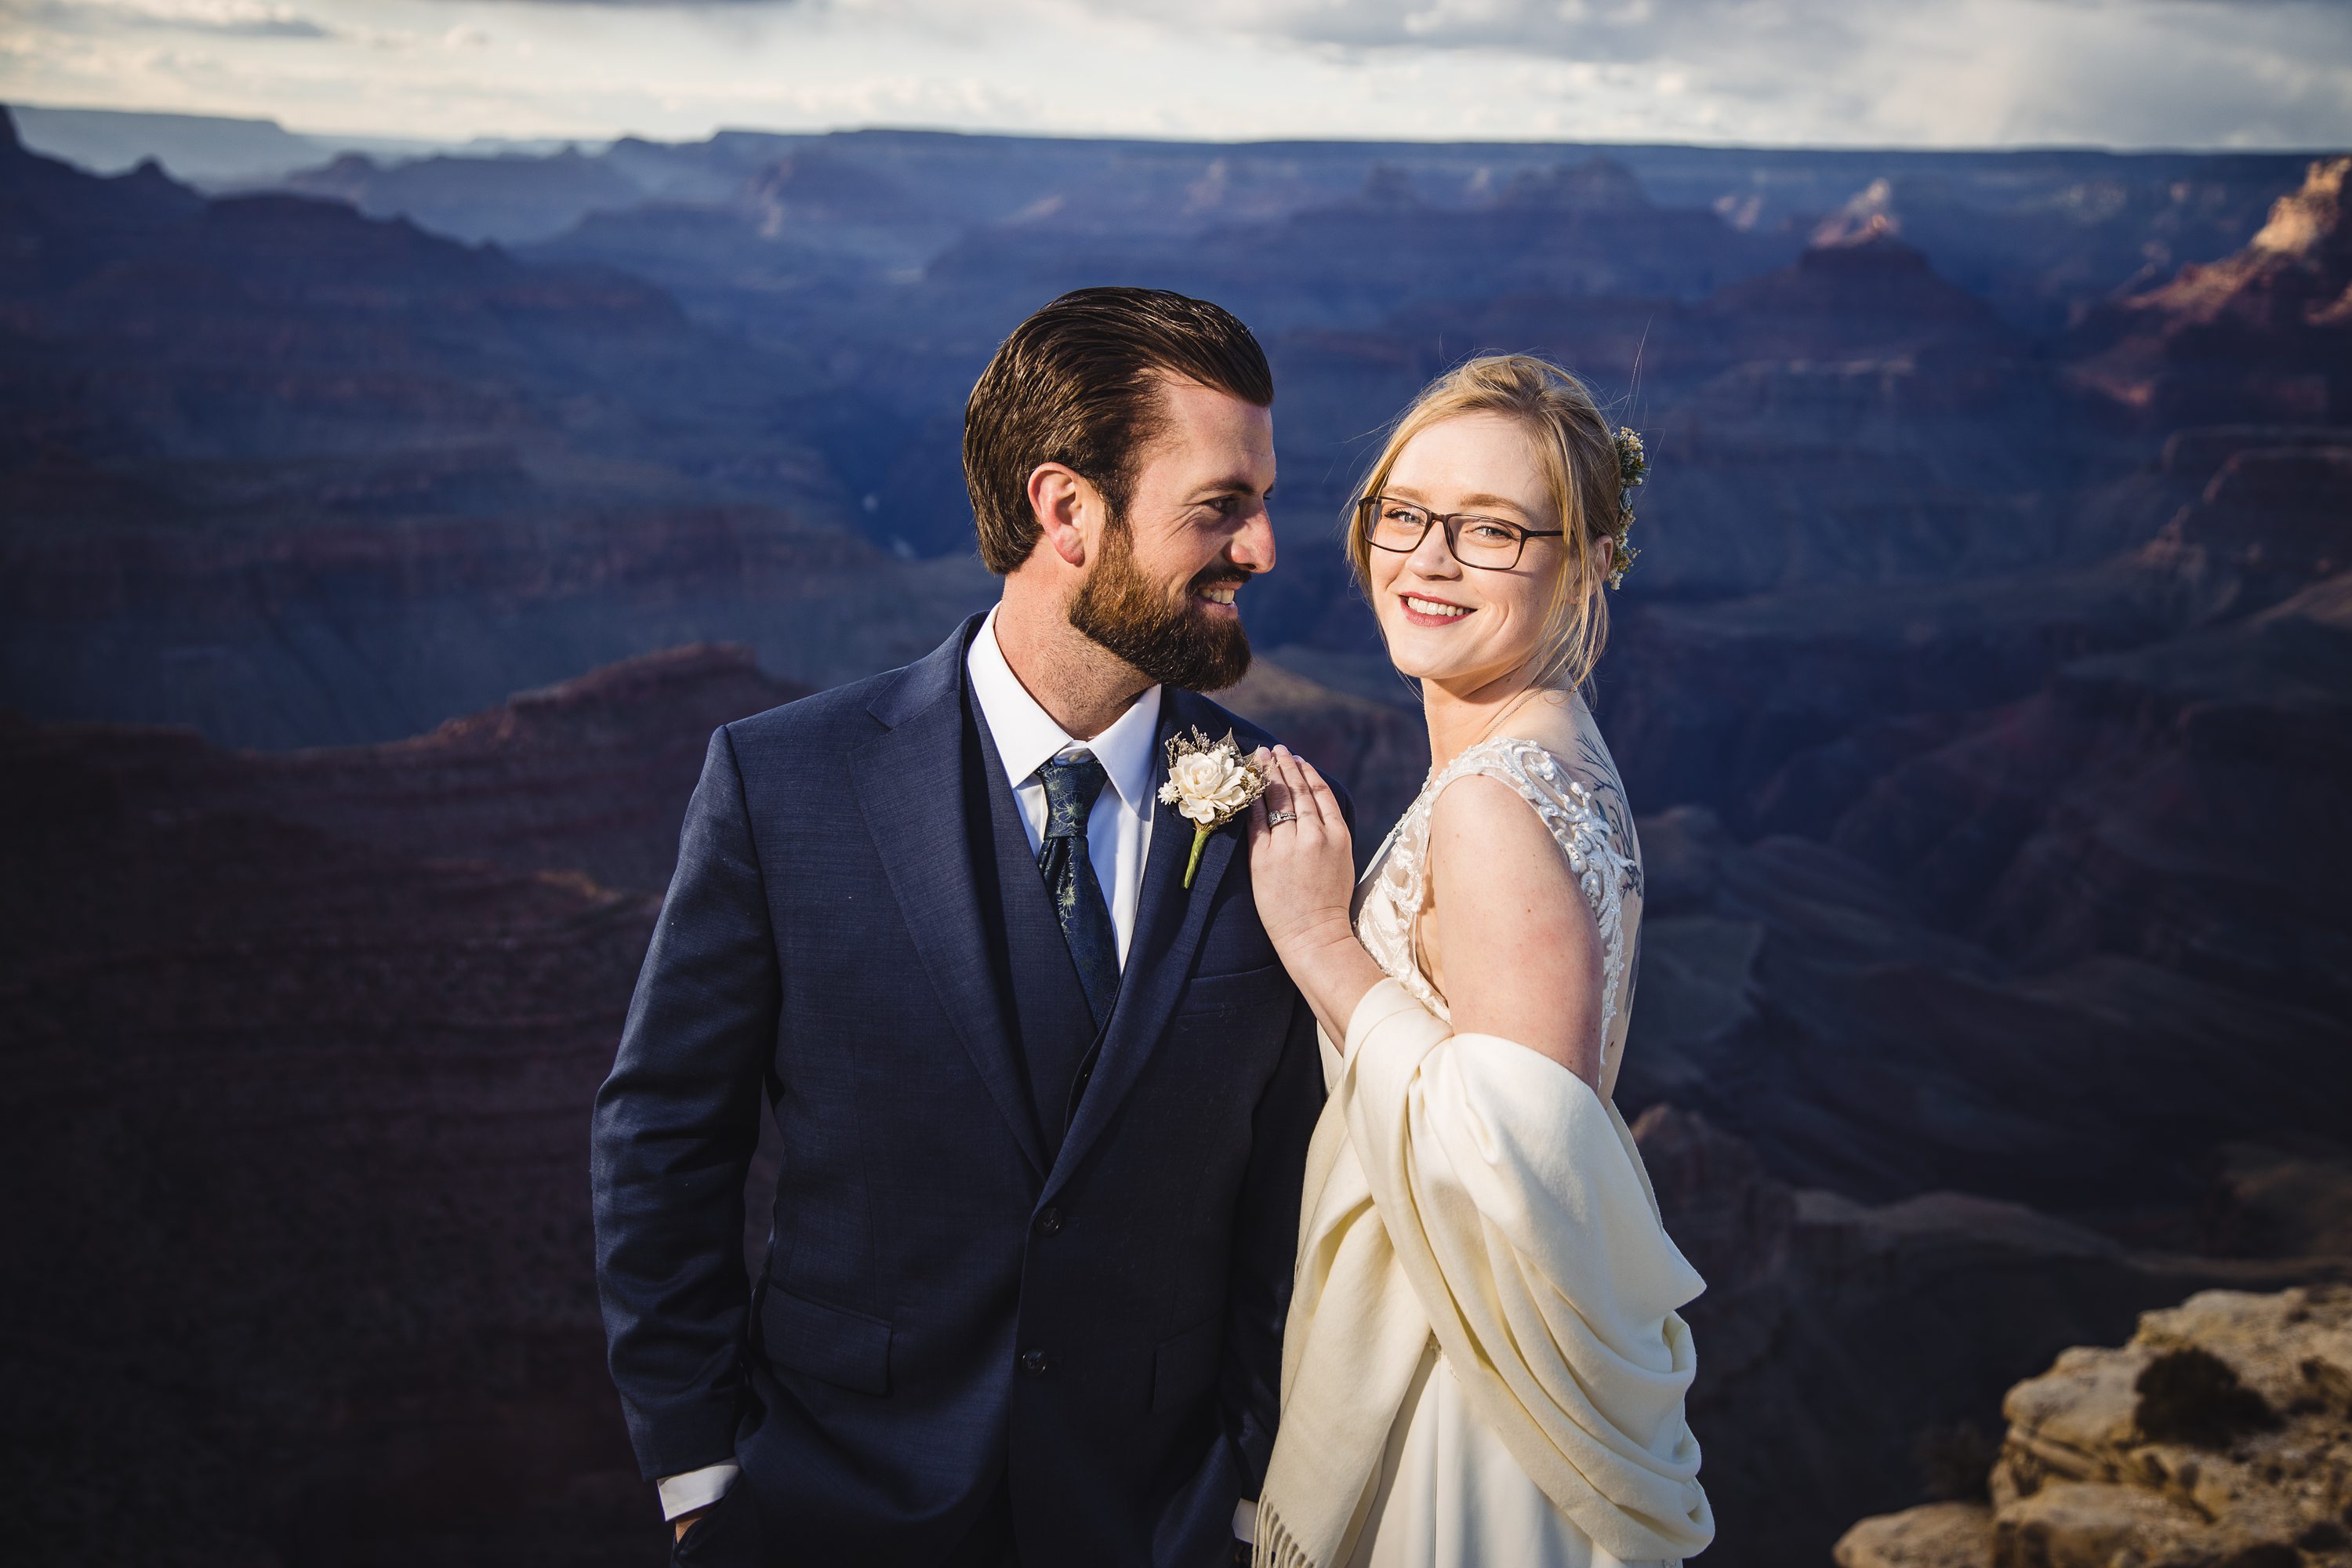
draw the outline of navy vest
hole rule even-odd
[[[1001,911],[991,935],[992,957],[1005,1005],[1004,1025],[1024,1068],[1034,1117],[1050,1168],[1082,1093],[1098,1037],[1084,992],[1001,759],[966,678],[965,681],[967,806],[981,906]]]

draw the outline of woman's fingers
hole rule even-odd
[[[1278,753],[1268,753],[1265,764],[1265,775],[1269,783],[1260,800],[1269,826],[1274,826],[1274,818],[1280,813],[1295,809],[1292,804],[1293,790],[1282,769]]]
[[[1296,820],[1303,832],[1323,826],[1323,816],[1314,797],[1310,782],[1311,771],[1303,760],[1285,748],[1278,747],[1276,751],[1286,787],[1286,809],[1297,814]]]
[[[1265,793],[1262,791],[1247,808],[1247,837],[1254,844],[1264,837],[1268,829]],[[1271,752],[1261,746],[1253,754],[1251,760],[1264,773],[1269,768],[1272,761]]]
[[[1347,825],[1335,794],[1330,785],[1312,765],[1302,759],[1299,763],[1305,776],[1307,798],[1311,800],[1320,816],[1326,829],[1336,834],[1347,832]]]

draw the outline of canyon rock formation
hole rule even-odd
[[[44,1267],[1,1308],[0,1520],[71,1562],[648,1561],[660,1537],[601,1368],[585,1231],[584,1131],[711,726],[921,653],[995,591],[972,557],[956,437],[971,379],[1011,324],[1066,282],[1173,281],[1242,308],[1276,366],[1280,566],[1243,595],[1259,665],[1227,698],[1349,784],[1365,851],[1424,777],[1427,737],[1334,543],[1335,521],[1383,425],[1427,378],[1479,347],[1554,353],[1651,442],[1631,576],[1591,694],[1638,808],[1650,889],[1623,1100],[1675,1234],[1705,1274],[1693,1406],[1727,1568],[1815,1568],[1854,1519],[1933,1502],[1880,1532],[1915,1544],[2005,1539],[1982,1498],[2009,1389],[2071,1345],[2120,1342],[2138,1314],[2213,1288],[2268,1293],[2346,1277],[2352,1092],[2352,842],[2336,799],[2352,752],[2352,441],[2342,389],[2343,161],[2278,156],[1545,147],[1193,146],[867,132],[321,166],[274,191],[204,195],[148,168],[106,179],[27,152],[0,129],[0,790],[26,830],[0,844],[0,1053],[13,1120],[0,1244]],[[2043,1512],[2098,1477],[2045,1475]]]
[[[2284,1568],[2352,1563],[2352,1287],[2296,1288],[2273,1294],[2210,1289],[2172,1308],[2147,1312],[2121,1349],[2070,1347],[2048,1372],[2011,1389],[2002,1408],[2009,1424],[1983,1501],[1955,1500],[1861,1521],[1838,1542],[1839,1568],[2101,1568],[2122,1562],[2199,1568],[2274,1563]]]

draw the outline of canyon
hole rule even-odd
[[[1727,1568],[1819,1564],[1855,1521],[1919,1507],[1997,1534],[1989,1476],[2022,1494],[2011,1386],[2200,1291],[2322,1289],[2350,1271],[2351,843],[2338,802],[2352,751],[2352,266],[2342,157],[1296,145],[1216,148],[874,132],[802,138],[727,132],[707,142],[399,162],[354,154],[242,192],[197,191],[150,166],[103,179],[1,138],[0,784],[24,829],[0,846],[0,1033],[13,1254],[46,1265],[0,1305],[2,1518],[70,1562],[646,1562],[660,1541],[604,1376],[588,1260],[583,1136],[712,726],[919,654],[994,593],[971,554],[955,438],[963,393],[1002,332],[1060,287],[1126,279],[1206,291],[1249,319],[1276,367],[1281,563],[1242,598],[1259,662],[1227,699],[1349,784],[1369,846],[1420,786],[1427,740],[1336,551],[1333,523],[1379,429],[1426,378],[1480,346],[1543,351],[1584,374],[1651,448],[1630,577],[1591,694],[1638,810],[1650,887],[1623,1102],[1673,1232],[1705,1276],[1693,1408]]]

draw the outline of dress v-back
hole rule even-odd
[[[1353,914],[1358,935],[1385,972],[1435,1017],[1451,1022],[1451,1008],[1429,973],[1418,930],[1429,900],[1429,837],[1435,802],[1449,784],[1475,773],[1507,784],[1537,812],[1568,860],[1592,915],[1602,951],[1601,1099],[1610,1100],[1622,1064],[1638,959],[1643,883],[1639,847],[1618,772],[1587,708],[1574,700],[1572,741],[1559,752],[1528,739],[1505,736],[1475,745],[1433,773],[1372,860],[1357,890]],[[1433,1336],[1390,1433],[1365,1524],[1349,1560],[1354,1568],[1468,1568],[1501,1564],[1551,1568],[1611,1568],[1622,1561],[1598,1544],[1542,1490],[1477,1410]],[[1606,1268],[1595,1268],[1593,1279],[1556,1280],[1554,1288],[1575,1302],[1580,1289],[1605,1289]],[[1540,1172],[1509,1171],[1505,1183],[1541,1185]],[[1558,1129],[1536,1128],[1533,1138],[1559,1137]],[[1338,1071],[1327,1042],[1327,1074]],[[1622,1158],[1613,1148],[1590,1157]]]

